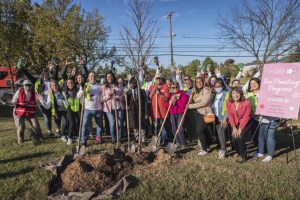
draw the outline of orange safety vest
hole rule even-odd
[[[31,91],[30,95],[30,99],[28,103],[27,103],[25,91],[22,87],[20,90],[18,98],[15,109],[15,113],[16,115],[21,117],[24,116],[30,118],[34,118],[36,111],[36,107],[35,92],[33,91]]]

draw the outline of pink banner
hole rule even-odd
[[[259,95],[258,104],[256,110],[256,114],[261,115],[283,118],[292,119],[298,119],[300,103],[300,63],[278,63],[274,64],[265,64],[263,69],[261,85]]]

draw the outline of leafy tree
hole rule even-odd
[[[12,71],[11,67],[16,63],[20,56],[28,54],[27,48],[28,50],[29,36],[29,31],[27,26],[29,15],[28,17],[28,12],[31,8],[30,1],[8,0],[2,0],[0,3],[0,28],[0,62],[9,67],[11,76],[12,78]],[[14,82],[11,78],[12,85],[12,89],[14,92]]]
[[[207,71],[208,70],[213,74],[215,70],[216,65],[217,65],[210,57],[206,57],[204,61],[203,60],[203,65],[206,66]]]
[[[297,46],[297,47],[293,53],[289,55],[288,60],[288,62],[300,62],[300,42]]]

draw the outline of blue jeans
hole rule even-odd
[[[39,105],[39,108],[43,115],[46,128],[47,128],[47,131],[51,131],[52,122],[51,119],[52,114],[51,113],[51,108],[49,109],[44,108],[42,105]]]
[[[87,140],[86,136],[87,136],[92,119],[92,117],[94,117],[97,127],[97,135],[101,136],[102,130],[102,120],[103,114],[102,110],[94,110],[84,109],[83,120],[82,128],[82,132],[81,139],[82,143],[86,144]]]
[[[274,156],[275,144],[275,137],[274,137],[276,129],[277,129],[278,125],[278,121],[272,121],[269,123],[262,123],[260,126],[258,141],[259,149],[259,153],[264,154],[265,142],[267,147],[268,153],[268,155],[272,157]]]
[[[106,112],[106,116],[107,116],[109,122],[110,132],[112,140],[112,141],[116,141],[115,126],[116,126],[115,117],[115,112],[113,109],[110,114],[110,112]],[[118,124],[118,128],[119,142],[121,139],[123,126],[123,122],[124,114],[123,110],[119,109],[117,111]]]
[[[56,129],[60,130],[62,136],[66,136],[67,118],[66,120],[66,118],[67,112],[65,111],[56,111],[56,113],[54,117],[55,125],[56,125]]]

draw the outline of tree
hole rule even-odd
[[[147,0],[139,1],[141,0],[130,0],[128,3],[131,12],[128,15],[132,22],[133,26],[123,25],[120,32],[121,38],[122,49],[126,56],[126,58],[130,60],[130,65],[137,69],[143,64],[147,64],[148,59],[154,49],[154,46],[159,30],[156,25],[156,21],[151,17],[152,7],[151,1]]]
[[[200,60],[196,59],[197,60],[194,60],[190,63],[184,68],[183,72],[185,75],[189,75],[189,76],[194,78],[196,76],[198,67],[201,63]]]
[[[293,53],[292,51],[292,55],[291,53],[288,58],[288,62],[300,62],[300,42],[297,46],[297,47]]]
[[[113,58],[116,52],[116,49],[106,50],[106,45],[108,36],[110,29],[104,23],[104,18],[100,15],[99,10],[95,9],[90,11],[83,10],[80,5],[75,3],[71,0],[45,0],[42,5],[35,4],[31,16],[29,25],[33,40],[32,42],[31,63],[35,63],[34,70],[39,71],[45,64],[49,58],[58,58],[63,64],[67,58],[70,57],[75,61],[76,57],[83,57],[88,66],[95,68],[101,61]]]
[[[9,67],[11,76],[12,77],[12,65],[17,62],[21,55],[25,55],[27,52],[29,36],[29,31],[27,27],[28,19],[28,12],[31,8],[30,1],[8,0],[2,0],[0,3],[0,47],[0,61],[5,65]],[[12,87],[13,92],[14,90],[14,83],[13,78],[11,79]]]
[[[242,6],[234,6],[230,11],[229,16],[220,16],[217,21],[217,25],[219,26],[221,35],[226,45],[232,45],[234,48],[248,52],[256,58],[259,70],[261,70],[264,64],[268,61],[276,59],[280,56],[294,48],[299,41],[300,25],[300,0],[255,0],[253,4],[251,4],[244,0]]]
[[[214,73],[216,65],[217,65],[210,57],[206,57],[204,61],[203,60],[203,65],[206,66],[207,72],[208,70],[213,74]]]

